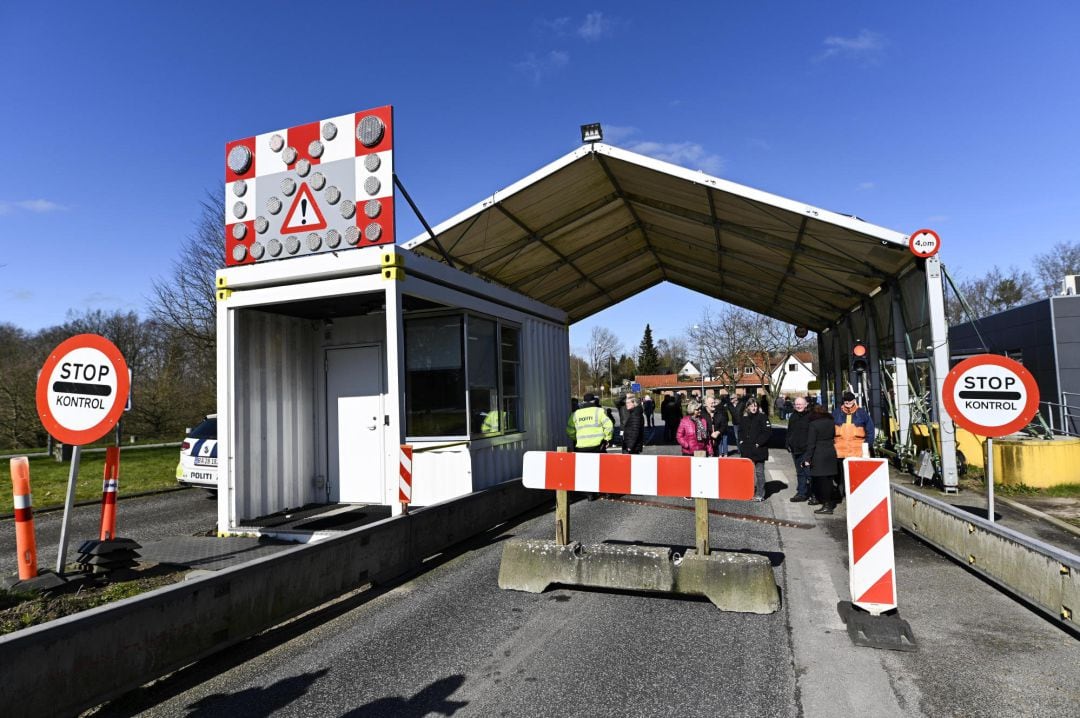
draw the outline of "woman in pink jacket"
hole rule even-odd
[[[712,455],[711,444],[708,438],[706,421],[702,415],[700,401],[690,401],[686,407],[687,413],[679,423],[676,435],[676,441],[682,448],[682,455],[691,456],[697,451],[704,451],[708,455]]]

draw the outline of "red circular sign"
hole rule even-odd
[[[1019,362],[999,355],[983,354],[963,360],[950,371],[943,383],[942,397],[945,410],[955,423],[976,435],[995,438],[1011,434],[1027,426],[1038,410],[1039,390],[1034,378]]]
[[[928,229],[920,229],[910,235],[908,242],[910,251],[916,256],[922,258],[928,258],[935,255],[941,249],[941,240],[939,236],[935,231]]]
[[[81,334],[65,340],[52,351],[43,365],[36,387],[36,406],[41,421],[48,433],[63,443],[78,445],[88,444],[100,438],[116,425],[125,408],[130,387],[127,364],[115,345],[103,337],[92,334]]]

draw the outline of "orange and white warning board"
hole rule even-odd
[[[394,243],[393,122],[392,107],[385,106],[231,141],[225,147],[225,265],[232,266]]]
[[[400,445],[399,458],[399,502],[404,503],[411,503],[412,491],[413,449],[412,445]]]
[[[750,459],[701,457],[529,451],[524,454],[523,483],[527,488],[657,496],[744,500],[752,500],[754,489],[753,463]]]
[[[897,608],[896,580],[892,529],[891,496],[887,459],[847,459],[843,461],[847,509],[847,526],[849,550],[849,578],[852,603],[875,615]]]

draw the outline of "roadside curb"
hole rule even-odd
[[[118,500],[122,500],[188,490],[196,487],[177,486],[160,489],[139,492],[118,496]],[[64,509],[64,504],[55,504],[39,508],[33,508],[34,515],[56,512]],[[101,505],[101,499],[91,499],[74,502],[73,507],[80,507],[97,505]],[[14,517],[14,513],[6,512],[0,514],[0,520],[10,519]]]
[[[1080,528],[1067,522],[1027,505],[1005,497],[995,494],[995,501],[998,501],[1038,519],[1046,521],[1075,535],[1080,536]]]

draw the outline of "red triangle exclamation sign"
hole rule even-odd
[[[289,210],[286,214],[280,233],[285,234],[323,229],[327,228],[327,223],[306,182],[303,182],[300,186]]]

